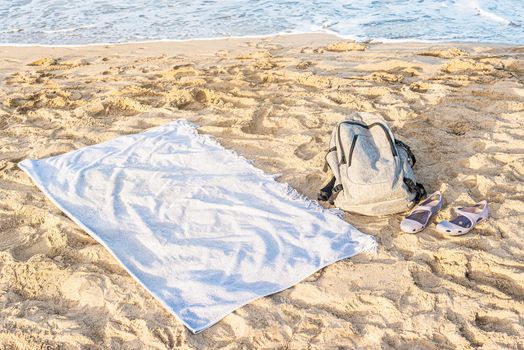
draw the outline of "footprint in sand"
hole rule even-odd
[[[4,251],[14,247],[20,246],[22,244],[26,241],[26,236],[21,234],[17,234],[13,232],[14,229],[18,230],[21,220],[19,215],[9,215],[3,214],[3,218],[0,221],[0,251]]]
[[[445,131],[449,133],[458,136],[462,136],[473,129],[473,126],[468,122],[461,121],[450,124],[448,130]]]
[[[498,317],[498,313],[494,313],[482,315],[476,314],[475,319],[475,325],[482,330],[486,332],[495,332],[504,333],[510,336],[517,336],[519,333],[512,324],[518,322],[519,317],[517,314],[506,312],[505,314],[506,318]]]
[[[323,142],[322,138],[317,136],[318,137],[311,137],[310,141],[309,141],[298,146],[294,152],[295,156],[301,159],[306,161],[314,158],[317,154],[321,153],[321,146]]]
[[[254,112],[251,119],[247,125],[241,128],[242,131],[249,134],[265,134],[272,133],[271,128],[264,127],[264,120],[271,114],[272,110],[272,106],[263,106]]]

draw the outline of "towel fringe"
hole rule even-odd
[[[369,241],[365,246],[360,248],[362,253],[365,253],[374,255],[378,254],[378,244],[374,236],[369,236],[368,235]]]
[[[327,208],[329,209],[325,209],[335,215],[341,219],[344,219],[345,217],[345,212],[339,208]]]

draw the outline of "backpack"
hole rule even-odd
[[[410,148],[403,142],[395,138],[390,128],[382,118],[368,113],[360,113],[355,119],[343,121],[337,124],[333,130],[325,160],[324,172],[331,172],[332,176],[319,193],[319,200],[324,202],[328,200],[337,207],[349,212],[373,216],[377,216],[403,212],[413,207],[426,193],[424,187],[416,182],[416,178],[413,170],[416,160]]]

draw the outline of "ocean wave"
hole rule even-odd
[[[522,26],[524,11],[521,0],[430,0],[415,2],[400,0],[383,1],[365,0],[356,0],[350,3],[340,0],[285,1],[281,2],[266,0],[235,0],[219,1],[197,0],[181,0],[176,2],[161,2],[154,0],[100,0],[96,2],[76,2],[33,0],[34,1],[14,0],[0,3],[0,16],[3,20],[4,30],[0,29],[0,43],[20,44],[73,45],[168,40],[189,40],[206,38],[241,37],[256,37],[290,33],[325,32],[333,33],[341,37],[362,40],[374,40],[468,41],[524,44],[524,32]]]

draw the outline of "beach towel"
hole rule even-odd
[[[210,136],[198,134],[195,125],[183,120],[178,120],[163,126],[154,128],[139,134],[129,135],[60,155],[40,160],[24,160],[19,165],[56,206],[112,253],[133,278],[147,290],[194,333],[211,326],[236,309],[257,298],[281,291],[292,286],[327,265],[361,252],[374,250],[376,243],[372,237],[362,233],[340,218],[337,212],[325,209],[301,195],[287,185],[277,181],[234,152],[224,148]]]

